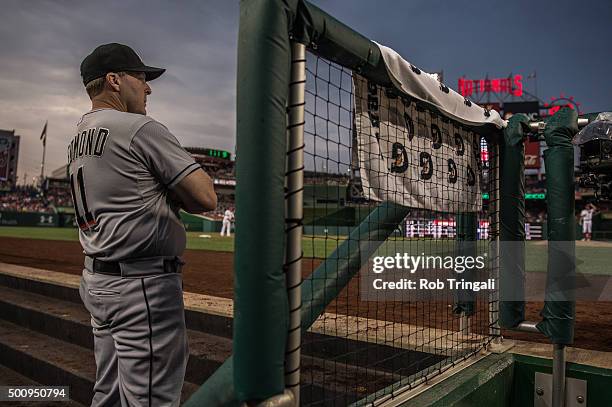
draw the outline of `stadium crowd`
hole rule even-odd
[[[30,212],[53,213],[54,211],[39,189],[31,186],[19,186],[11,188],[10,190],[0,192],[0,210],[14,212]]]
[[[0,211],[15,212],[24,212],[55,213],[57,208],[66,207],[71,207],[73,206],[70,190],[64,187],[52,187],[46,190],[33,186],[14,186],[4,185],[0,190]],[[221,220],[226,209],[231,208],[235,206],[233,195],[220,194],[217,209],[214,211],[204,213],[204,215],[217,220]]]
[[[46,191],[38,187],[32,186],[15,186],[4,184],[0,190],[0,211],[17,212],[25,212],[54,213],[58,207],[72,207],[72,202],[71,195],[69,190],[65,188],[51,188]]]
[[[12,186],[3,181],[0,185],[0,211],[23,212],[54,213],[59,208],[73,206],[70,190],[65,186],[50,186],[47,190],[33,186]],[[215,211],[203,213],[207,217],[217,220],[221,220],[226,209],[235,208],[234,193],[220,193],[218,197],[218,205]],[[544,202],[536,202],[539,204],[531,203],[525,213],[527,223],[541,223],[546,222],[546,208]],[[411,216],[415,219],[436,219],[440,221],[449,221],[454,219],[454,215],[438,213],[434,215],[425,211],[413,210]],[[220,178],[232,179],[232,173],[222,169],[215,175]],[[528,192],[539,192],[542,185],[538,183],[530,183]],[[337,176],[326,183],[343,183],[347,180],[342,176]],[[607,212],[612,209],[606,205],[602,205],[601,212]],[[582,209],[581,205],[577,205],[576,214]],[[312,183],[313,178],[309,178],[307,183]],[[482,213],[480,218],[484,219],[486,215]]]
[[[235,207],[234,197],[233,195],[217,194],[218,200],[217,207],[214,211],[206,212],[203,215],[216,220],[222,220],[226,209],[231,209]]]

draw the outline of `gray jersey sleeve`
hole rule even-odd
[[[158,179],[164,186],[171,189],[179,183],[185,177],[200,167],[185,149],[181,147],[178,141],[165,126],[155,121],[150,121],[144,125],[135,133],[130,146],[131,153],[148,168]]]

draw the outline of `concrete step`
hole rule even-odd
[[[0,365],[0,386],[42,386],[42,384],[22,375],[15,371],[4,366]],[[45,407],[85,407],[85,405],[72,400],[68,401],[62,401],[46,402],[44,403]],[[23,407],[31,407],[33,403],[30,401],[18,401],[6,402],[2,402],[2,406]],[[42,401],[34,404],[42,406]]]
[[[0,271],[0,286],[38,294],[51,298],[59,299],[63,301],[69,301],[75,303],[82,303],[80,298],[78,289],[80,277],[62,273],[57,273],[55,277],[51,272],[43,273],[36,273],[35,271],[42,271],[44,270],[32,269],[26,267],[0,263],[3,267]]]
[[[67,302],[76,304],[83,307],[79,294],[79,288],[80,276],[37,269],[3,263],[0,263],[0,287],[5,287]],[[232,338],[232,328],[233,322],[231,304],[231,300],[190,293],[185,293],[186,305],[185,315],[188,328],[227,338]]]
[[[63,341],[89,349],[93,349],[93,337],[90,324],[90,317],[83,305],[28,292],[0,286],[0,314],[4,320],[14,323],[26,328]],[[190,354],[186,375],[186,380],[197,383],[203,383],[231,354],[231,340],[226,338],[188,329],[187,333],[189,342]]]
[[[45,385],[69,386],[71,399],[84,405],[90,405],[95,379],[95,365],[93,351],[89,349],[62,341],[22,327],[12,323],[0,320],[0,352],[2,365],[19,374],[18,378],[25,376],[27,380],[19,385],[24,385],[33,381]],[[187,400],[200,385],[185,382],[182,393],[182,401]]]
[[[70,397],[80,403],[85,404],[90,403],[95,375],[95,366],[93,356],[93,352],[88,349],[61,341],[8,322],[0,320],[0,352],[2,359],[0,363],[35,381],[45,385],[70,386]]]

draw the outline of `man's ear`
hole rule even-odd
[[[106,83],[110,86],[113,91],[118,92],[120,91],[120,78],[118,74],[110,72],[106,74]]]

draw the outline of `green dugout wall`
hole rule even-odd
[[[222,224],[221,221],[214,220],[204,217],[200,215],[195,215],[182,211],[180,213],[181,220],[185,226],[187,231],[210,232],[208,233],[220,232]]]

